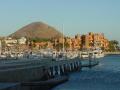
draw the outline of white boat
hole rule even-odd
[[[104,57],[104,52],[99,48],[94,49],[89,51],[82,51],[81,54],[81,58],[100,58]]]
[[[104,57],[104,52],[100,49],[95,49],[93,52],[94,58],[100,58]]]
[[[82,53],[81,51],[81,58],[89,58],[89,53],[87,51],[83,51]]]
[[[97,48],[91,51],[89,51],[89,58],[100,58],[104,57],[104,52],[99,48]]]

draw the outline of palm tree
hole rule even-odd
[[[116,40],[112,40],[110,41],[109,42],[109,46],[110,50],[114,51],[118,50],[118,48],[119,42]]]

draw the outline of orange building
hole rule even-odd
[[[35,43],[35,48],[37,49],[44,48],[48,47],[47,48],[55,47],[59,44],[64,44],[62,43],[66,44],[66,43],[70,46],[67,48],[65,48],[70,50],[77,49],[79,50],[83,48],[89,49],[92,48],[103,48],[107,50],[108,49],[110,48],[108,48],[109,42],[107,39],[106,40],[104,34],[93,33],[91,32],[89,33],[85,35],[81,35],[79,34],[75,35],[75,38],[71,38],[65,37],[64,39],[62,38],[55,39],[53,42],[45,42]]]
[[[82,35],[81,38],[82,42],[81,40],[82,44],[82,48],[101,48],[108,49],[109,41],[106,39],[105,38],[104,34],[100,34],[89,32],[91,33],[85,34],[87,35]]]
[[[80,48],[81,44],[80,46],[81,42],[81,36],[79,34],[74,37],[76,38],[71,38],[65,37],[64,39],[62,38],[56,39],[54,43],[55,46],[60,43],[68,43],[69,44],[69,48],[66,48],[70,50],[75,49],[80,49],[81,47]]]
[[[37,42],[39,43],[35,43],[35,49],[48,48],[52,48],[53,47],[53,43],[51,42]]]
[[[19,51],[22,51],[20,52],[27,50],[29,50],[29,47],[25,45],[20,45],[19,47]]]

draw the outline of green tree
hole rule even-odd
[[[106,49],[103,47],[100,48],[104,51]]]
[[[54,47],[58,50],[62,50],[63,48],[63,43],[59,43]],[[64,43],[64,48],[67,49],[70,47],[69,43],[64,42],[66,43]]]
[[[66,49],[68,49],[70,47],[69,43],[64,43],[65,50]]]
[[[56,50],[60,51],[58,50],[62,50],[63,46],[63,44],[61,43],[59,43],[55,46]]]
[[[119,43],[117,40],[112,40],[110,41],[109,42],[109,51],[117,51],[119,48],[118,49],[119,45],[118,47]]]

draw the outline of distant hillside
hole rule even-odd
[[[58,38],[62,36],[62,33],[61,33],[54,28],[48,25],[41,22],[36,22],[32,23],[20,29],[14,33],[8,36],[19,38],[22,37],[31,38],[29,39],[38,38],[45,39]]]

